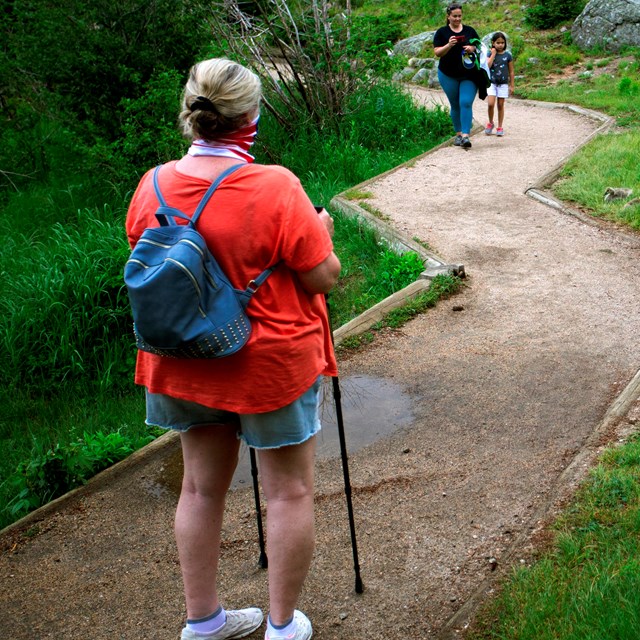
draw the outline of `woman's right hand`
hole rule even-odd
[[[327,211],[323,208],[318,214],[321,221],[324,225],[328,232],[331,238],[334,234],[334,221]]]

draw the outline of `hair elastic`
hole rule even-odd
[[[217,113],[217,110],[213,103],[209,99],[204,96],[197,96],[190,106],[191,111],[201,110],[210,112]]]

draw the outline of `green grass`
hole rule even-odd
[[[517,568],[503,586],[498,597],[480,614],[480,622],[469,635],[469,640],[551,640],[564,639],[596,640],[637,638],[640,625],[640,556],[638,549],[640,542],[640,438],[636,435],[625,446],[608,449],[604,454],[599,465],[593,469],[572,503],[554,525],[554,540],[531,567]]]
[[[640,229],[640,200],[636,205],[625,206],[630,198],[613,200],[606,203],[604,199],[605,190],[609,187],[633,188],[632,198],[640,195],[640,127],[613,134],[598,137],[583,150],[568,161],[560,175],[560,179],[551,187],[559,198],[587,209],[594,215],[623,224],[635,229]]]

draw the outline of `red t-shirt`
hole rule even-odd
[[[281,263],[254,295],[247,309],[252,325],[252,334],[246,346],[234,355],[219,359],[174,359],[138,351],[135,381],[152,392],[192,401],[211,407],[242,413],[259,413],[274,410],[289,404],[307,390],[319,375],[338,375],[323,295],[306,293],[295,273],[311,270],[325,260],[333,249],[332,241],[298,179],[284,167],[249,164],[227,177],[216,190],[199,219],[196,226],[234,287],[244,290],[249,282],[269,266]],[[179,173],[172,161],[159,170],[159,185],[167,204],[191,215],[211,182]],[[130,203],[126,221],[127,238],[133,248],[145,228],[158,225],[154,214],[159,204],[153,187],[152,174],[150,170],[143,177]]]

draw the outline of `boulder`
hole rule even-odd
[[[574,22],[571,32],[573,40],[580,49],[587,50],[600,46],[609,51],[617,52],[625,45],[640,47],[640,0],[589,0],[583,11]]]
[[[433,38],[435,34],[435,30],[428,32],[424,32],[399,41],[393,46],[393,54],[397,55],[418,56],[422,51],[425,46],[430,45],[432,46]]]

